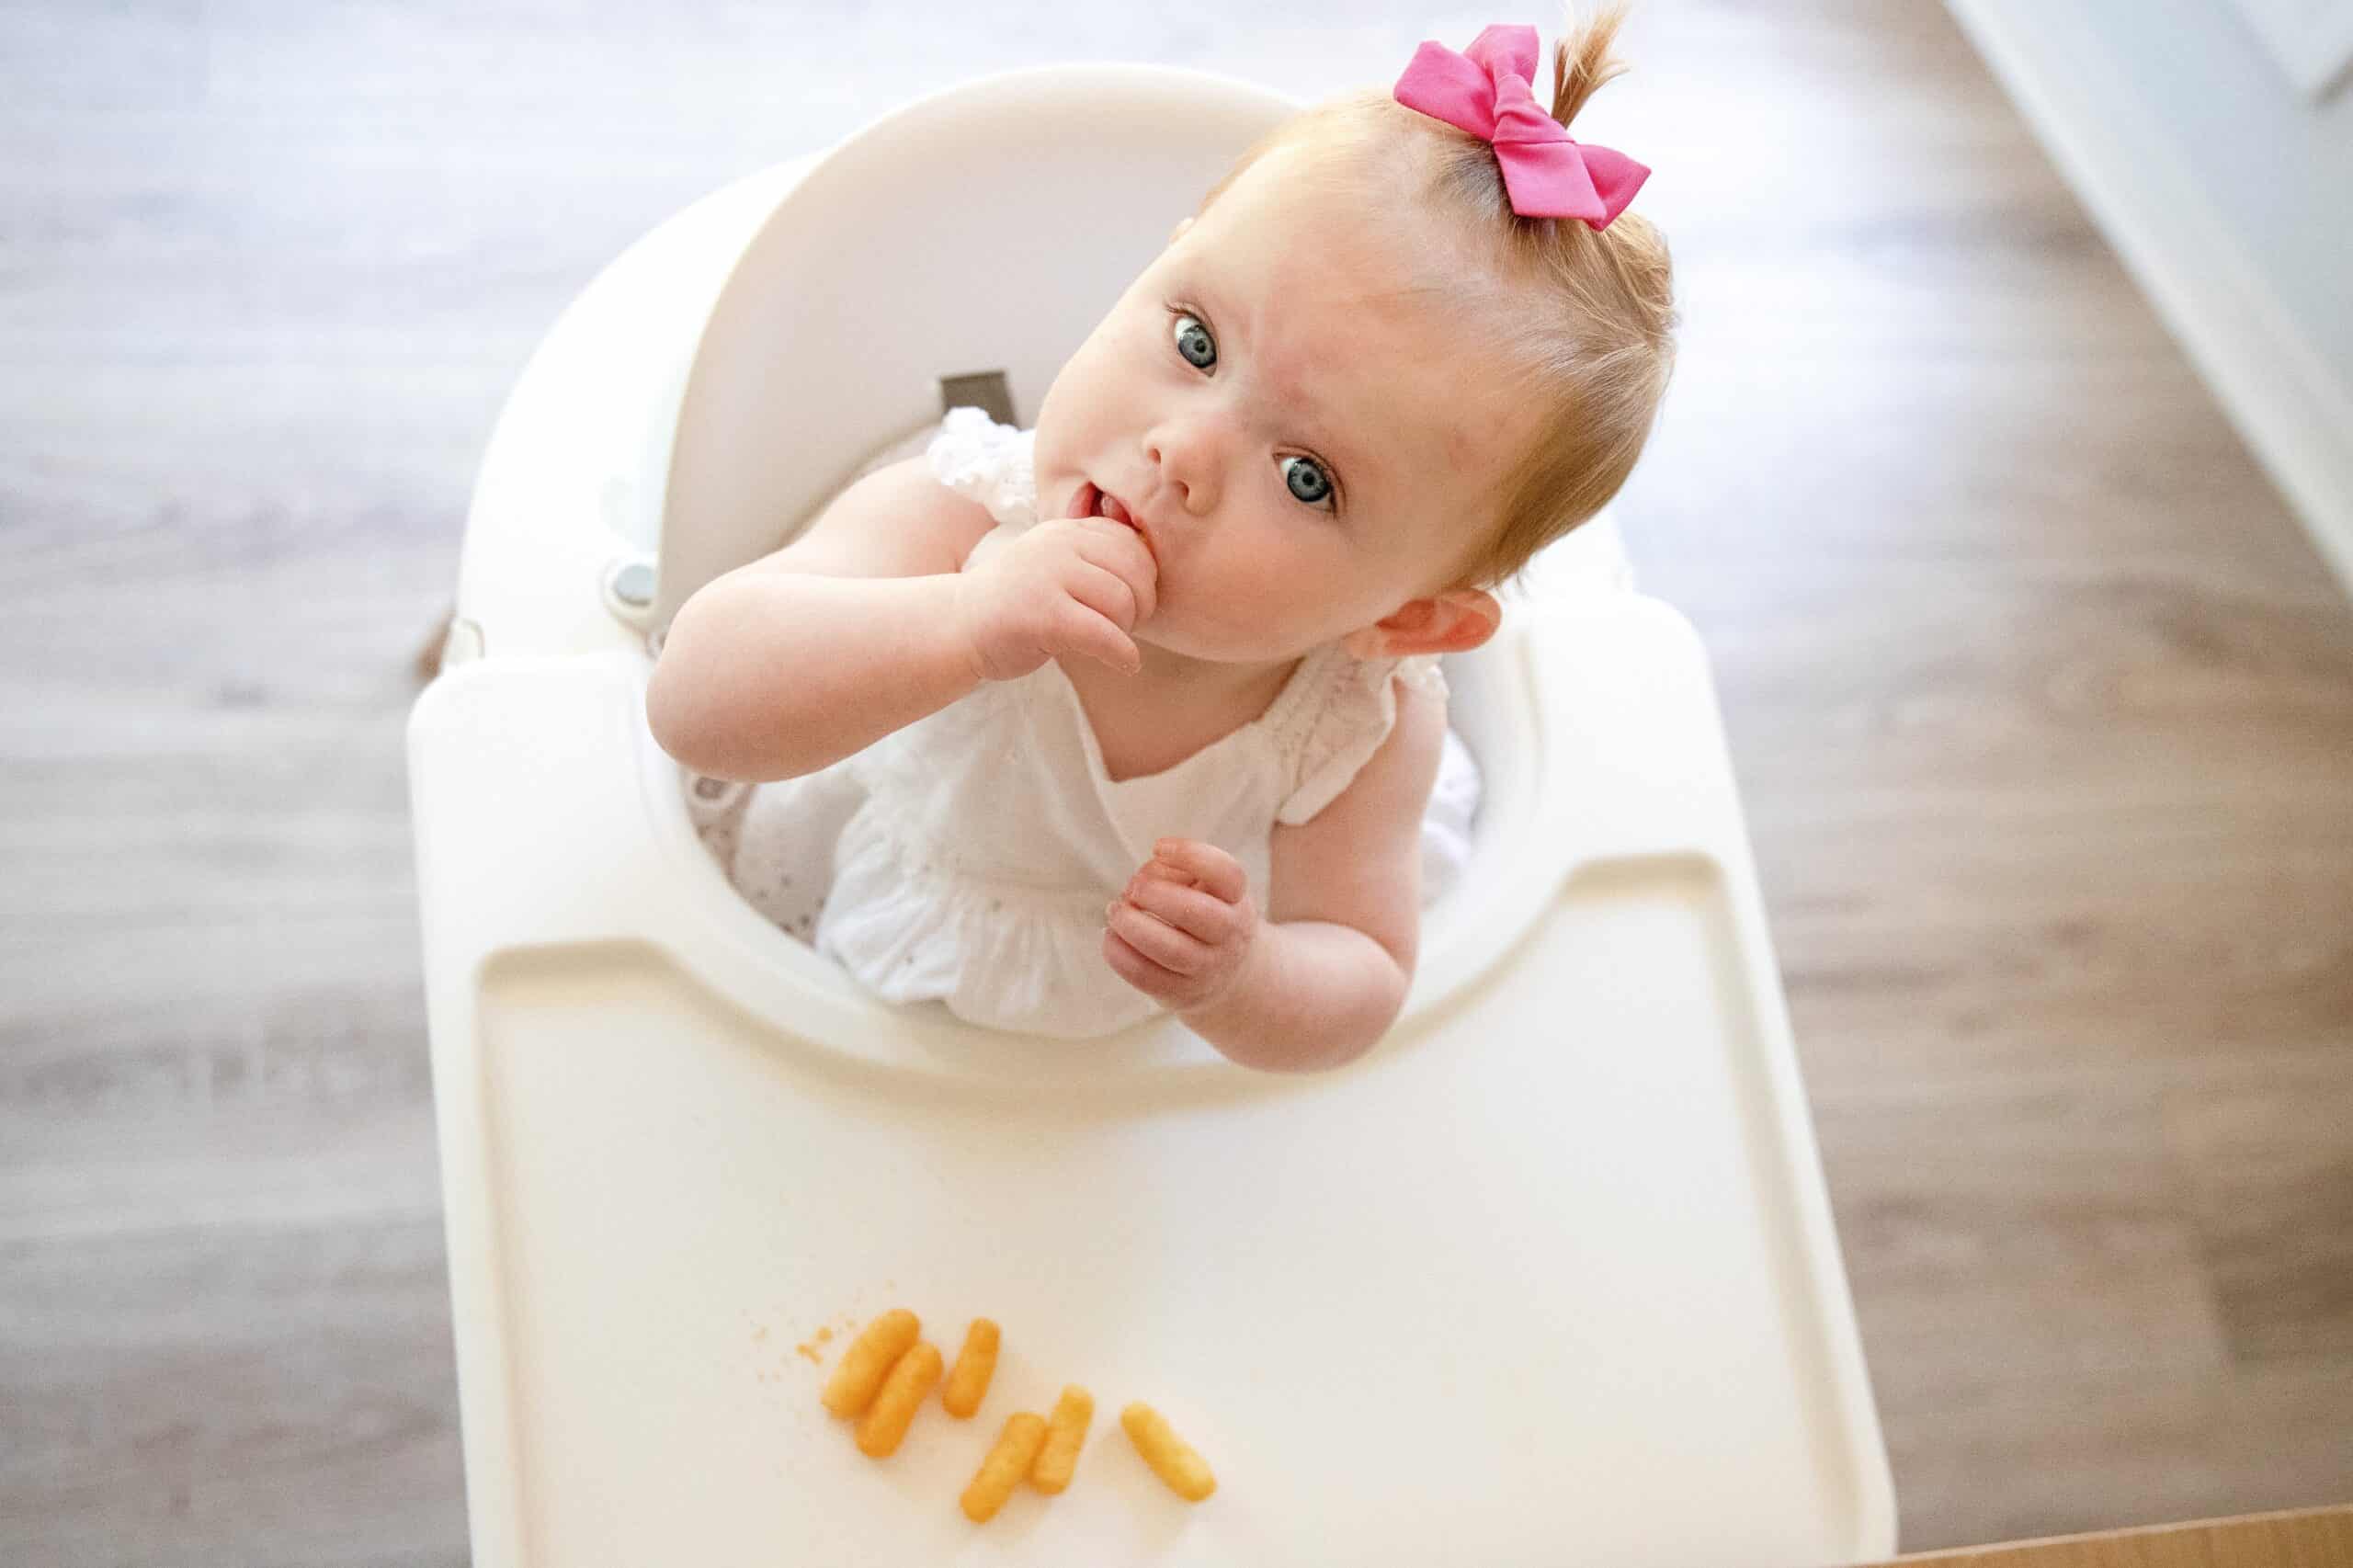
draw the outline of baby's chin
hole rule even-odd
[[[1178,657],[1211,664],[1236,665],[1266,665],[1302,657],[1320,644],[1314,639],[1305,642],[1268,637],[1256,631],[1246,632],[1222,627],[1199,627],[1189,624],[1178,615],[1165,619],[1158,613],[1129,633],[1133,641]]]

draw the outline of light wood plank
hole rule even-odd
[[[2353,1560],[2353,1508],[2290,1511],[2265,1516],[2029,1543],[1991,1551],[1958,1551],[1909,1556],[1903,1562],[1938,1565],[1941,1568],[2332,1568]]]

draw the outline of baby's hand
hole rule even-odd
[[[1217,1002],[1237,983],[1260,922],[1242,866],[1227,852],[1201,841],[1165,837],[1156,842],[1154,857],[1133,876],[1120,899],[1109,906],[1103,949],[1107,961],[1126,982],[1180,1013]]]
[[[1136,530],[1108,517],[1046,519],[969,565],[960,579],[955,603],[956,633],[983,680],[1008,680],[1029,674],[1049,659],[1073,653],[1092,657],[1131,675],[1141,667],[1141,656],[1128,631],[1154,613],[1157,565]]]

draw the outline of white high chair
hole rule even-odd
[[[1456,720],[1486,777],[1472,864],[1427,918],[1420,972],[1392,1036],[1349,1070],[1292,1080],[1236,1069],[1173,1021],[1084,1046],[1013,1038],[879,1003],[742,903],[697,840],[678,777],[642,718],[649,637],[699,584],[779,544],[876,450],[939,415],[943,377],[1002,370],[1024,425],[1055,369],[1236,153],[1297,106],[1261,88],[1176,70],[1100,65],[1014,72],[922,100],[820,154],[741,180],[674,216],[611,264],[559,321],[515,388],[482,466],[445,667],[412,715],[410,757],[473,1558],[483,1568],[667,1563],[1807,1564],[1892,1552],[1893,1494],[1704,653],[1680,616],[1580,566],[1607,519],[1548,551],[1494,643],[1450,662]],[[889,1306],[912,1305],[950,1358],[973,1315],[1004,1324],[1005,1356],[978,1420],[952,1422],[933,1400],[893,1460],[868,1460],[817,1400],[844,1332]],[[1098,1414],[1074,1486],[971,1526],[955,1502],[1008,1413],[1048,1409],[1066,1381],[1093,1390]],[[1188,1507],[1153,1479],[1117,1426],[1121,1406],[1153,1402],[1217,1470],[1218,1494]]]

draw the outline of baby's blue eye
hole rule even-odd
[[[1279,460],[1289,490],[1294,498],[1323,510],[1336,512],[1336,487],[1327,471],[1313,459],[1289,456]],[[1204,323],[1191,313],[1172,307],[1172,332],[1177,350],[1193,368],[1207,370],[1213,369],[1217,360],[1215,343]]]
[[[1320,506],[1331,497],[1333,487],[1329,476],[1314,460],[1300,457],[1281,459],[1287,486],[1295,497],[1308,504]]]
[[[1215,346],[1204,324],[1189,314],[1178,313],[1173,324],[1176,347],[1185,358],[1196,368],[1207,369],[1214,366],[1216,358]]]

